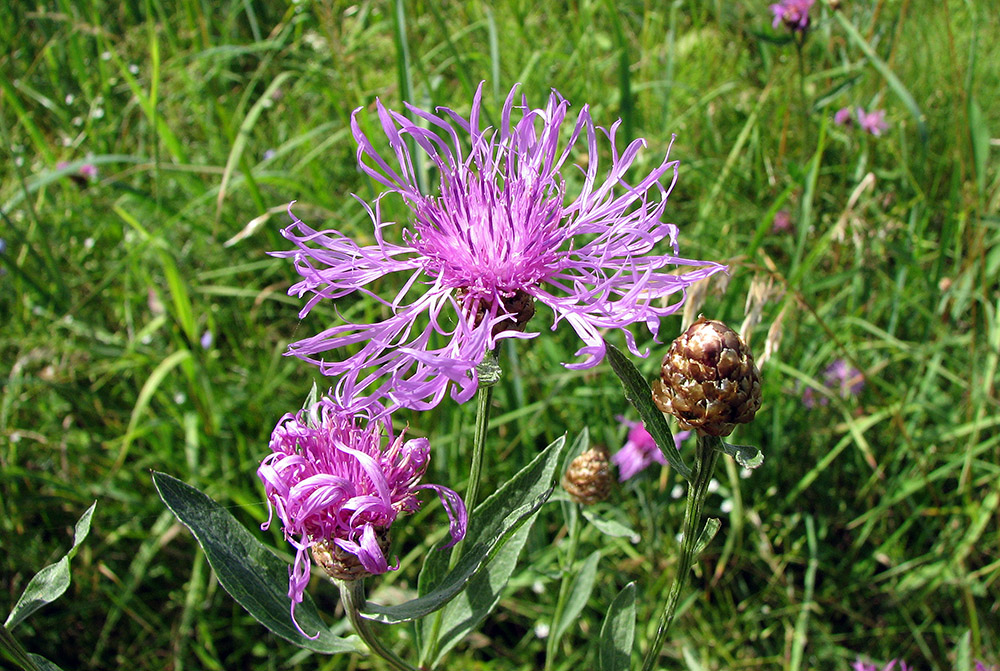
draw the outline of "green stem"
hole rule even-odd
[[[375,635],[370,621],[361,616],[360,611],[366,601],[364,579],[347,581],[335,580],[340,590],[342,603],[355,631],[365,642],[371,651],[388,662],[391,666],[399,671],[420,671],[403,660],[395,653],[384,646],[379,638]]]
[[[647,653],[641,671],[652,671],[674,619],[680,596],[695,558],[697,544],[700,536],[702,515],[709,485],[719,454],[715,446],[720,442],[719,438],[699,434],[692,479],[689,484],[683,527],[681,555],[665,606],[660,618],[657,633]]]
[[[494,354],[488,352],[486,358],[478,369],[480,384],[477,394],[477,411],[469,480],[464,499],[465,506],[471,517],[478,500],[489,420],[489,413],[493,396],[493,388],[500,376],[500,370]],[[438,642],[443,620],[443,611],[439,610],[435,615],[429,639],[420,663],[432,661],[438,650]],[[455,567],[462,555],[465,542],[463,539],[453,548],[449,562],[449,570]]]
[[[557,629],[559,628],[568,598],[572,579],[572,568],[575,561],[579,541],[581,525],[579,521],[581,514],[581,505],[572,503],[570,508],[568,538],[569,536],[569,544],[562,567],[560,589],[547,640],[544,671],[551,669],[555,656],[558,639]]]
[[[805,88],[805,68],[804,51],[805,33],[796,34],[795,41],[797,51],[799,76],[798,78],[800,105],[803,122],[802,130],[803,132],[803,146],[807,146],[807,142],[809,133],[809,109],[807,103]]]

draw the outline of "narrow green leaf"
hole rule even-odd
[[[606,343],[607,349],[607,357],[613,370],[621,382],[627,399],[638,411],[645,427],[657,444],[670,465],[687,480],[691,480],[691,470],[684,463],[676,447],[669,427],[662,413],[653,402],[649,385],[629,359],[620,351],[610,343]]]
[[[11,630],[18,624],[44,605],[53,601],[63,594],[71,583],[70,560],[75,555],[79,546],[89,533],[92,516],[96,506],[96,500],[83,514],[76,523],[74,533],[74,542],[71,548],[60,560],[41,569],[29,582],[4,624],[7,629]]]
[[[525,523],[535,515],[551,494],[552,487],[534,500],[514,510],[503,522],[495,537],[488,539],[481,539],[465,551],[461,559],[435,590],[423,596],[400,605],[387,607],[368,602],[360,614],[366,618],[389,624],[401,623],[423,617],[441,608],[456,596],[477,571],[494,557],[505,542]]]
[[[319,634],[315,640],[306,639],[295,627],[290,616],[290,601],[287,595],[288,565],[260,542],[222,506],[197,489],[169,475],[153,472],[153,481],[161,498],[174,515],[189,528],[203,549],[220,582],[227,592],[259,622],[276,634],[301,647],[326,654],[360,651],[364,649],[357,637],[342,638],[331,634],[308,593],[295,610],[296,620],[304,631]]]
[[[699,555],[708,545],[715,536],[721,527],[721,521],[717,518],[708,518],[702,531],[696,543],[694,552],[695,556]]]
[[[39,671],[63,671],[60,667],[44,657],[33,653],[29,653],[29,656]]]
[[[442,625],[435,664],[483,620],[498,603],[504,588],[512,575],[535,518],[533,513],[495,553],[491,559],[470,579],[466,587],[441,610]],[[555,473],[566,444],[565,437],[560,437],[546,448],[530,463],[475,509],[470,518],[467,542],[494,537],[514,508],[545,494],[552,486]],[[445,574],[448,561],[447,553],[432,552],[427,558],[423,571],[432,576]],[[421,623],[426,632],[433,626],[431,618]],[[420,590],[426,589],[429,581],[421,575]]]
[[[590,597],[595,583],[598,564],[601,557],[601,550],[596,550],[587,557],[571,585],[569,596],[561,618],[550,635],[554,636],[556,646],[568,629],[577,619]]]
[[[720,451],[733,457],[739,465],[744,468],[754,470],[763,464],[764,458],[762,453],[757,447],[733,444],[723,441],[719,441],[721,446]]]
[[[987,162],[990,149],[990,136],[982,110],[975,96],[970,93],[968,100],[968,117],[970,137],[976,174],[976,181],[978,193],[983,196],[986,187],[987,171]]]
[[[631,664],[631,655],[634,637],[636,616],[635,595],[636,591],[634,582],[626,585],[615,598],[609,608],[601,629],[599,653],[599,671],[629,671]]]
[[[634,539],[638,540],[639,536],[632,528],[616,520],[605,517],[600,514],[590,506],[583,508],[583,516],[602,533],[608,536]]]

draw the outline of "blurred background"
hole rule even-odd
[[[805,35],[773,25],[767,2],[281,2],[173,0],[53,0],[0,6],[0,143],[6,152],[0,174],[0,610],[9,611],[34,573],[70,548],[74,520],[97,499],[93,531],[74,560],[71,589],[14,630],[23,646],[69,669],[373,669],[381,662],[358,657],[319,658],[268,633],[221,590],[196,543],[156,497],[149,471],[164,471],[203,489],[255,530],[267,515],[256,471],[277,418],[299,407],[313,382],[329,385],[312,367],[283,355],[289,342],[318,332],[338,318],[328,305],[299,320],[292,264],[266,254],[289,247],[279,233],[293,199],[300,219],[371,240],[370,220],[352,194],[370,202],[377,186],[358,171],[348,123],[353,108],[374,132],[374,101],[467,111],[480,80],[490,124],[515,82],[535,107],[554,89],[605,127],[622,118],[621,139],[646,138],[636,171],[657,166],[672,137],[681,172],[665,217],[679,226],[681,256],[728,262],[730,273],[704,287],[700,312],[743,330],[764,372],[764,407],[733,439],[762,447],[766,463],[748,478],[728,459],[707,512],[722,519],[722,531],[700,560],[666,655],[686,669],[847,669],[855,659],[905,659],[916,670],[953,669],[960,644],[989,664],[1000,660],[1000,568],[997,362],[1000,355],[1000,180],[995,161],[1000,127],[1000,18],[982,2],[818,1]],[[552,439],[589,427],[592,440],[615,450],[626,440],[621,415],[634,419],[607,364],[581,373],[561,367],[580,346],[569,327],[550,332],[551,317],[543,308],[532,323],[541,336],[505,346],[506,373],[497,390],[485,487],[502,482]],[[577,626],[566,635],[564,668],[587,668],[605,608],[625,583],[639,580],[639,639],[651,638],[659,600],[671,576],[683,506],[676,475],[657,466],[620,485],[604,512],[635,528],[641,539],[607,539],[588,526],[582,545],[603,550],[598,585]],[[454,650],[447,666],[466,669],[535,669],[543,658],[545,628],[558,592],[556,543],[565,533],[557,506],[545,508],[499,608],[476,634]],[[475,408],[444,403],[432,413],[401,413],[396,420],[433,441],[430,481],[464,488]],[[444,517],[436,502],[395,527],[401,569],[382,578],[379,589],[407,593],[428,544],[423,529]],[[653,380],[665,347],[637,333],[653,354],[637,364]],[[335,589],[317,580],[310,592],[335,620]],[[856,108],[884,112],[884,125],[862,126]],[[277,525],[260,538],[290,557]],[[373,318],[378,307],[347,301],[349,315]],[[680,333],[680,314],[662,324],[666,342]],[[403,625],[392,640],[405,655],[409,633]],[[388,213],[406,222],[399,200],[386,199]]]

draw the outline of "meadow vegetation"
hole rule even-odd
[[[951,670],[962,645],[987,663],[1000,661],[1000,397],[1000,175],[995,168],[1000,112],[1000,17],[980,3],[867,0],[818,3],[802,53],[788,30],[773,28],[766,1],[495,3],[56,0],[0,6],[0,141],[8,151],[0,171],[0,373],[0,603],[8,610],[34,572],[69,549],[73,522],[96,499],[93,530],[75,558],[69,593],[16,628],[21,644],[68,669],[386,669],[375,658],[314,656],[265,631],[221,589],[197,544],[156,496],[149,471],[163,471],[202,488],[253,530],[268,516],[256,471],[277,418],[299,407],[312,384],[329,385],[315,369],[283,355],[289,342],[317,332],[338,318],[333,306],[319,306],[300,322],[291,263],[267,255],[288,245],[279,233],[293,199],[299,218],[371,241],[369,217],[351,194],[371,201],[377,185],[358,171],[348,120],[354,107],[375,128],[374,101],[450,107],[466,114],[478,83],[485,80],[486,121],[496,123],[505,94],[517,81],[535,107],[554,89],[605,127],[620,117],[624,136],[648,141],[638,169],[651,169],[676,133],[671,155],[682,163],[665,217],[679,226],[682,256],[729,263],[730,273],[709,283],[699,311],[744,330],[762,368],[764,404],[754,423],[737,429],[737,442],[760,446],[767,461],[748,478],[727,458],[707,509],[724,527],[697,565],[666,653],[674,669],[847,669],[858,656],[882,662],[899,657],[921,671]],[[615,450],[626,441],[622,415],[635,419],[607,365],[581,372],[560,366],[580,345],[569,327],[550,332],[551,313],[540,309],[532,325],[541,336],[504,345],[505,375],[496,389],[484,489],[489,492],[553,440],[589,428],[591,440]],[[597,586],[576,627],[565,634],[560,669],[592,668],[589,646],[608,604],[628,581],[639,581],[639,640],[649,641],[676,556],[674,539],[684,512],[676,474],[656,466],[619,486],[602,509],[639,532],[638,543],[584,528],[578,557],[603,549]],[[479,631],[452,651],[448,668],[536,669],[544,658],[544,630],[557,596],[558,546],[565,534],[558,504],[544,507],[499,607]],[[431,413],[399,412],[396,422],[432,439],[428,480],[463,489],[475,407],[444,402]],[[393,527],[400,569],[375,582],[386,600],[410,589],[442,515],[436,503]],[[833,123],[838,108],[886,109],[887,129],[879,136]],[[635,363],[653,380],[665,347],[638,333],[651,356]],[[315,579],[311,593],[335,622],[337,591]],[[858,371],[864,384],[842,387],[827,371],[835,363]],[[371,301],[347,300],[337,308],[360,319],[378,312]],[[260,536],[285,556],[292,555],[276,524]],[[681,332],[679,313],[661,327],[667,342]],[[392,640],[403,655],[412,632],[401,625]],[[400,202],[385,200],[392,215],[406,219]]]

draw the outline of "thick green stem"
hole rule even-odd
[[[391,650],[385,647],[372,629],[372,623],[360,615],[360,610],[366,602],[365,588],[363,579],[349,581],[335,580],[339,587],[343,605],[355,631],[365,642],[373,653],[384,659],[394,668],[400,671],[420,671],[403,660]]]
[[[568,597],[572,580],[572,568],[575,561],[581,527],[580,521],[581,513],[581,508],[579,504],[573,503],[570,515],[568,535],[569,543],[562,567],[560,589],[547,640],[546,648],[545,669],[547,671],[552,668],[558,643],[558,631]]]
[[[657,633],[647,653],[641,671],[650,671],[654,668],[675,616],[680,596],[695,558],[697,544],[700,536],[702,524],[702,514],[709,486],[719,453],[715,447],[719,442],[719,438],[699,434],[692,480],[689,482],[683,529],[681,555],[665,606],[660,618]]]

